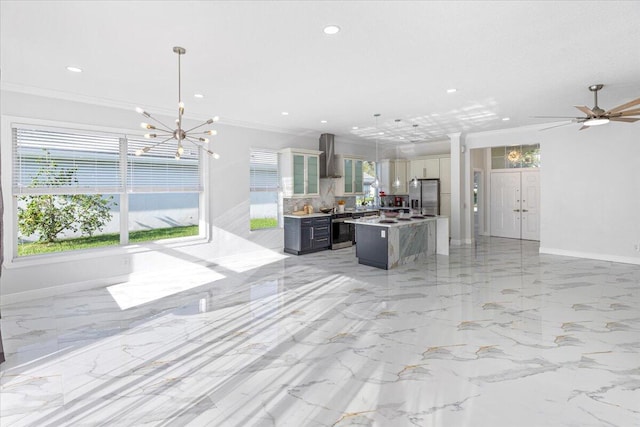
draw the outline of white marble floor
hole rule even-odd
[[[194,270],[172,278],[160,274],[135,277],[119,287],[88,290],[2,307],[2,329],[9,361],[0,367],[0,426],[344,426],[348,425],[401,426],[640,426],[640,266],[538,254],[537,242],[482,238],[475,247],[453,248],[450,257],[438,256],[388,272],[356,264],[353,248],[274,260],[258,268],[229,270],[216,263],[194,265]]]

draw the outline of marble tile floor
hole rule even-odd
[[[212,261],[170,278],[162,274],[138,276],[118,287],[86,290],[2,307],[2,327],[8,361],[0,367],[0,426],[433,426],[453,427],[462,426],[640,426],[640,266],[538,254],[537,242],[482,237],[474,247],[452,248],[450,257],[436,256],[389,271],[357,265],[353,248],[284,258],[251,269],[225,270]],[[202,285],[180,287],[182,277],[189,283]]]

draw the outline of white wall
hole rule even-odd
[[[541,252],[610,260],[640,264],[640,253],[634,249],[634,245],[640,245],[640,124],[612,123],[607,125],[579,131],[576,125],[563,127],[553,131],[541,141],[542,168],[541,173],[541,206],[543,210],[541,221]]]
[[[547,125],[501,131],[470,134],[464,139],[468,148],[475,148],[521,144],[541,143],[541,229],[540,252],[640,264],[640,252],[634,250],[634,245],[640,245],[640,124],[612,123],[604,126],[578,131],[580,125],[575,124],[542,131],[536,130]]]
[[[319,134],[298,135],[219,124],[215,126],[219,133],[214,140],[212,148],[222,156],[219,160],[209,159],[209,187],[208,202],[210,209],[208,221],[211,226],[210,242],[173,244],[169,245],[142,244],[132,248],[112,248],[45,258],[44,262],[33,258],[14,261],[6,258],[0,289],[4,304],[9,301],[18,293],[39,294],[45,289],[46,294],[56,293],[56,287],[73,284],[83,287],[115,283],[136,272],[157,270],[197,262],[208,262],[217,257],[248,253],[266,248],[280,250],[283,242],[283,229],[250,231],[249,186],[249,155],[251,148],[263,148],[278,149],[286,147],[317,149]],[[11,136],[6,117],[17,117],[99,127],[113,130],[136,131],[141,117],[131,109],[94,105],[13,92],[3,91],[0,106],[4,125],[0,132],[2,139],[2,179],[5,207],[5,226],[11,223],[12,207],[10,170]],[[356,145],[336,138],[336,152],[341,153],[368,155],[370,151],[366,145]],[[12,231],[7,228],[3,246],[12,243]]]

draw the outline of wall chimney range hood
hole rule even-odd
[[[335,155],[335,135],[327,133],[323,133],[320,137],[319,142],[319,150],[323,152],[320,155],[320,178],[341,178],[338,167],[337,161]]]

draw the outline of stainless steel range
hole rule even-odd
[[[354,212],[336,213],[332,214],[332,241],[331,248],[332,250],[350,247],[356,243],[355,230],[355,225],[346,223],[344,220],[360,218],[364,216],[378,215],[378,211],[367,211],[365,212]]]
[[[331,249],[335,250],[352,246],[353,242],[352,233],[352,228],[351,224],[345,223],[345,220],[352,218],[352,213],[334,213],[332,216],[332,242]]]

